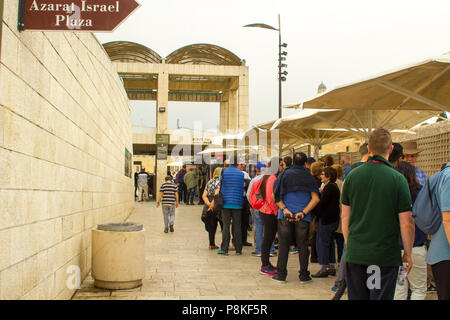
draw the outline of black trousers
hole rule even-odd
[[[205,184],[203,184],[202,188],[199,188],[199,203],[197,204],[204,204],[204,202],[202,196],[204,192],[205,188]]]
[[[209,244],[210,246],[214,246],[215,244],[215,236],[217,228],[217,225],[219,220],[217,216],[217,213],[208,213],[208,215],[206,217],[205,225],[207,232],[208,230],[209,238]]]
[[[232,227],[231,227],[233,235],[233,239],[236,252],[242,252],[242,243],[241,220],[241,215],[242,209],[230,209],[222,208],[222,220],[223,224],[222,237],[221,250],[228,252],[230,240],[230,226],[232,223]]]
[[[181,182],[180,183],[178,187],[178,191],[179,203],[181,203],[185,197],[185,184]]]
[[[308,276],[309,274],[308,267],[310,250],[309,252],[308,242],[310,223],[304,221],[290,222],[284,219],[278,220],[278,231],[279,247],[277,267],[278,273],[281,277],[287,277],[287,266],[289,251],[289,247],[291,244],[292,235],[295,234],[296,242],[299,252],[300,276]]]
[[[241,225],[242,239],[242,243],[247,242],[248,232],[249,223],[250,209],[250,205],[246,197],[244,197],[243,208],[242,207],[241,220]]]
[[[380,272],[379,275],[379,286],[377,289],[375,278],[376,272],[367,268],[370,266],[350,263],[346,262],[346,278],[348,293],[348,300],[393,300],[394,297],[399,267],[379,267]],[[369,288],[369,284],[375,287],[373,288]]]
[[[435,279],[437,292],[439,300],[450,300],[450,260],[447,260],[431,265],[432,271]]]
[[[311,259],[314,260],[318,260],[317,243],[317,231],[313,231],[312,233],[311,244]]]
[[[262,266],[266,266],[270,264],[270,249],[275,238],[277,232],[278,222],[277,215],[271,214],[267,214],[260,212],[260,217],[264,224],[263,231],[263,240],[261,246],[261,258]]]

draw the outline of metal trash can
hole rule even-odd
[[[145,276],[145,244],[144,229],[142,224],[131,222],[125,222],[123,223],[104,223],[98,224],[97,229],[92,230],[92,275],[95,287],[106,289],[129,289],[138,287],[142,285],[142,280]]]

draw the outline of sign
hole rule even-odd
[[[132,164],[131,166],[132,158],[131,153],[129,152],[127,148],[125,148],[125,162],[124,173],[127,177],[131,178],[132,174]]]
[[[56,30],[67,31],[90,31],[88,32],[112,31],[133,12],[141,5],[134,0],[36,0],[19,0],[19,12],[18,27],[19,31],[28,30],[52,31]]]
[[[168,154],[168,150],[170,135],[166,134],[156,134],[157,157],[157,160],[167,160]]]

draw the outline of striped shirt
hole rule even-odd
[[[169,205],[175,205],[176,201],[176,192],[178,192],[178,187],[172,182],[166,182],[161,185],[160,192],[162,192],[163,193],[162,198],[162,204]]]

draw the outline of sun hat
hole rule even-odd
[[[421,152],[424,150],[418,149],[416,141],[406,141],[401,144],[403,148],[403,153],[404,155],[411,154],[416,154]]]

